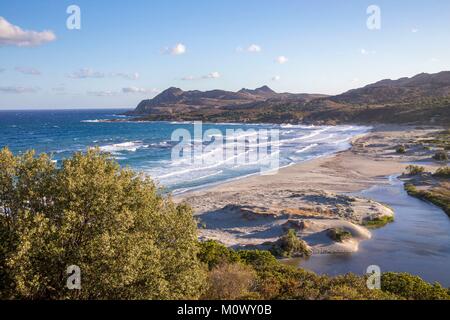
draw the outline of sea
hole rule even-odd
[[[187,161],[174,158],[173,149],[180,146],[181,138],[176,139],[172,137],[178,129],[191,133],[194,138],[194,122],[133,122],[124,114],[129,109],[103,109],[77,110],[22,110],[0,111],[0,148],[7,147],[17,155],[33,149],[38,153],[48,153],[56,163],[61,164],[61,160],[69,157],[76,152],[82,152],[94,147],[99,147],[101,151],[109,153],[122,167],[129,167],[150,177],[169,193],[177,194],[261,173],[260,164],[254,161],[235,161],[239,154],[234,157],[225,157],[212,161]],[[194,155],[206,160],[218,158],[227,142],[246,143],[242,152],[246,154],[253,152],[258,145],[249,141],[256,132],[277,132],[276,150],[277,165],[281,168],[348,149],[352,138],[370,131],[369,127],[348,125],[338,126],[323,126],[226,123],[217,124],[203,123],[201,127],[201,153]],[[212,130],[217,134],[222,134],[223,145],[213,145],[214,139],[206,134]],[[111,119],[120,121],[104,122]]]

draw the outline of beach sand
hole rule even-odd
[[[226,183],[203,190],[195,191],[175,197],[177,202],[186,201],[193,207],[196,217],[199,221],[199,235],[201,240],[212,239],[234,248],[259,248],[266,249],[289,229],[294,229],[299,237],[306,242],[314,254],[329,253],[356,252],[360,241],[370,239],[370,231],[364,226],[370,221],[394,215],[393,211],[384,205],[371,200],[348,195],[368,188],[372,186],[389,183],[388,176],[401,174],[411,162],[423,161],[427,165],[433,166],[431,160],[432,153],[417,144],[417,140],[440,130],[439,128],[429,128],[383,125],[374,127],[370,133],[353,139],[351,149],[334,155],[313,160],[281,169],[275,175],[257,175]],[[334,241],[327,235],[330,228],[342,229],[351,233],[353,238],[340,242]],[[400,145],[408,146],[406,154],[397,154],[396,147]]]

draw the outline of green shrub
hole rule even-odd
[[[296,233],[294,229],[290,229],[287,233],[280,238],[272,247],[270,251],[276,256],[288,258],[289,257],[303,257],[308,256],[311,254],[310,250],[305,242],[297,237]]]
[[[411,165],[410,165],[406,167],[406,171],[408,175],[417,175],[425,172],[425,168],[421,166]]]
[[[210,240],[208,241],[198,243],[200,248],[198,255],[199,260],[207,265],[210,270],[219,265],[226,263],[236,263],[240,261],[240,257],[237,251],[229,249],[225,246],[217,241]]]
[[[33,151],[16,157],[7,149],[0,150],[0,207],[5,214],[0,214],[0,299],[195,299],[201,294],[206,274],[197,257],[197,232],[191,209],[185,205],[176,205],[168,198],[161,196],[152,180],[127,169],[121,169],[117,163],[97,150],[90,150],[85,154],[77,153],[57,167],[46,154],[35,157]],[[81,272],[82,290],[68,290],[66,286],[67,275],[66,270],[71,265],[79,266]]]
[[[449,290],[437,285],[431,285],[412,275],[390,273],[382,275],[382,290],[371,290],[367,288],[367,277],[350,274],[333,277],[324,275],[320,276],[312,272],[279,263],[268,251],[235,251],[241,261],[231,263],[225,262],[214,266],[209,275],[209,288],[203,298],[208,299],[280,299],[293,300],[297,299],[306,300],[380,300],[393,299],[397,300],[410,299],[450,299]],[[236,258],[232,250],[213,242],[209,242],[202,250],[229,251],[220,255]],[[212,255],[203,253],[202,257],[209,257]]]
[[[450,299],[448,289],[444,288],[438,284],[430,284],[424,281],[419,277],[404,273],[386,273],[382,275],[381,284],[383,291],[397,295],[405,299],[412,300],[446,300]]]
[[[444,167],[442,167],[436,170],[437,171],[433,174],[435,177],[446,178],[450,178],[450,167],[448,166]]]
[[[268,251],[256,250],[242,250],[237,252],[241,261],[252,266],[253,267],[258,270],[262,268],[273,267],[279,264],[277,260],[273,254]]]
[[[438,151],[438,153],[437,151],[433,157],[434,160],[439,161],[448,161],[448,156],[447,152],[443,151]]]
[[[342,242],[345,240],[350,239],[352,238],[352,234],[349,232],[343,229],[339,228],[332,228],[328,230],[327,231],[327,235],[333,240],[337,242]]]
[[[396,152],[400,154],[405,154],[407,150],[406,151],[406,147],[402,145],[403,146],[399,146],[396,148]]]

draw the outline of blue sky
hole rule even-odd
[[[176,86],[185,90],[196,89],[202,90],[217,89],[237,90],[243,87],[253,88],[267,84],[278,92],[302,92],[335,94],[386,78],[398,78],[424,72],[436,72],[450,69],[450,2],[439,0],[336,1],[266,0],[163,0],[96,1],[74,0],[70,1],[44,0],[39,1],[18,0],[0,2],[0,17],[4,18],[0,26],[0,108],[134,107],[141,99],[152,96],[170,86]],[[81,30],[68,30],[66,26],[67,8],[72,3],[81,8]],[[378,5],[381,10],[381,30],[369,30],[366,25],[368,5]],[[28,35],[39,38],[31,45],[20,45],[16,39],[6,39],[5,33],[12,28],[19,28]],[[41,33],[48,29],[55,38]]]

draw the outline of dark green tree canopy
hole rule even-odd
[[[203,268],[196,258],[198,250],[196,228],[191,209],[185,205],[175,205],[169,197],[161,196],[152,180],[127,169],[121,169],[117,163],[97,150],[89,150],[86,154],[78,153],[63,162],[59,169],[46,154],[37,156],[31,151],[21,156],[14,156],[8,149],[2,149],[0,153],[0,298],[49,299],[186,299],[198,297],[205,277]],[[81,290],[70,290],[66,287],[67,267],[73,265],[81,268]]]

